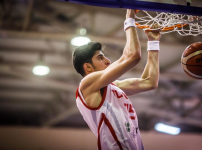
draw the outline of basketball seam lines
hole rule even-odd
[[[201,53],[196,55],[195,55],[188,59],[186,63],[191,59],[196,56],[201,55]]]
[[[185,57],[183,56],[182,60],[183,58],[188,60],[186,62],[186,63],[191,59],[196,56],[201,55],[201,53],[196,55],[193,54],[195,53],[192,53],[187,56]],[[201,51],[202,51],[202,50],[198,50]],[[192,56],[191,56],[190,55],[194,55]],[[191,57],[189,58],[189,56]],[[184,62],[184,61],[183,60],[183,62]]]
[[[186,56],[182,56],[185,57],[189,56],[189,55],[201,50],[202,50],[202,49],[198,50],[197,50],[191,53]]]
[[[183,65],[190,66],[202,66],[202,65],[191,65],[185,64],[181,62]]]
[[[201,53],[196,55],[195,55],[189,58],[186,62],[186,63],[191,59],[196,56],[201,55]],[[202,66],[202,65],[190,65],[184,64],[182,61],[181,63],[188,66]],[[186,57],[187,57],[187,56],[186,55]],[[185,58],[185,57],[184,56],[184,58]]]

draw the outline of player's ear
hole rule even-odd
[[[84,63],[83,67],[86,73],[89,73],[93,71],[93,68],[91,64],[89,63]]]

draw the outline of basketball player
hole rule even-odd
[[[159,71],[159,44],[160,34],[159,30],[149,31],[145,31],[148,38],[148,58],[146,66],[141,77],[142,78],[131,78],[120,81],[116,80],[122,75],[134,67],[141,60],[141,51],[140,44],[136,30],[134,17],[136,13],[134,10],[128,9],[126,15],[126,19],[124,23],[124,27],[127,41],[122,55],[118,60],[111,64],[110,60],[103,55],[101,44],[97,42],[91,42],[75,49],[73,53],[73,63],[77,72],[81,74],[83,78],[76,92],[76,103],[84,119],[97,138],[97,145],[98,150],[144,150],[140,134],[136,113],[128,96],[154,89],[158,87]],[[158,25],[154,25],[153,28],[159,27]]]

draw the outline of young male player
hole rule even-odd
[[[148,38],[148,58],[146,66],[141,77],[142,78],[131,78],[120,81],[116,80],[122,75],[134,67],[141,59],[141,50],[139,41],[135,26],[135,22],[134,17],[136,12],[134,10],[128,9],[126,15],[126,19],[124,23],[124,29],[126,33],[126,37],[127,41],[122,55],[118,60],[111,64],[108,58],[105,57],[101,50],[101,44],[97,42],[91,42],[85,45],[76,48],[73,54],[73,63],[76,70],[79,73],[84,77],[79,86],[76,93],[76,103],[84,119],[97,138],[98,150],[144,150],[141,138],[136,114],[131,102],[127,96],[154,89],[158,87],[159,71],[159,44],[160,34],[159,30],[145,31]],[[153,28],[157,28],[159,26],[154,24]]]

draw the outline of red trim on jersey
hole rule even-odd
[[[104,103],[107,91],[107,87],[108,86],[104,87],[104,90],[101,102],[98,107],[94,108],[89,107],[84,101],[81,96],[78,90],[79,90],[79,86],[77,89],[76,94],[76,99],[78,96],[85,107],[91,110],[96,110],[100,109],[100,108],[103,104]]]
[[[100,129],[103,122],[105,118],[105,116],[103,112],[101,118],[98,128],[98,138],[97,142],[98,146],[98,150],[102,150],[101,146],[100,137]]]
[[[105,117],[104,120],[105,123],[108,127],[111,133],[118,145],[120,149],[120,150],[124,150],[123,149],[120,142],[117,137],[113,128],[108,119]]]
[[[123,150],[122,146],[116,135],[114,130],[111,124],[107,118],[106,117],[104,113],[102,113],[102,115],[98,128],[98,141],[97,142],[98,146],[98,150],[102,150],[101,146],[100,137],[100,129],[103,121],[104,121],[111,133],[118,145],[120,149],[121,150]]]
[[[117,86],[113,83],[110,83],[115,86]]]
[[[76,91],[76,100],[78,96],[79,91],[78,93],[79,86]]]

